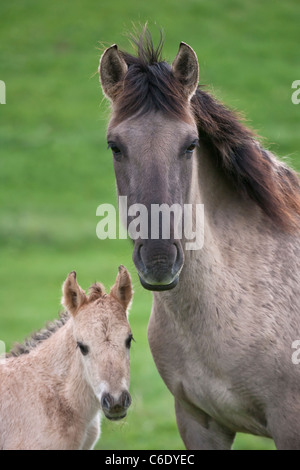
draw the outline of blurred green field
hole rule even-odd
[[[136,0],[119,1],[98,0],[47,2],[14,0],[0,3],[0,79],[6,82],[6,104],[0,107],[0,337],[8,347],[58,315],[61,285],[69,271],[76,269],[81,286],[86,288],[97,279],[108,287],[113,284],[119,264],[124,264],[132,274],[135,293],[130,319],[135,339],[131,355],[131,388],[133,404],[125,421],[121,423],[104,422],[97,449],[184,449],[176,427],[172,398],[158,375],[148,348],[146,333],[151,306],[151,294],[141,288],[131,258],[131,243],[125,240],[100,241],[96,237],[96,207],[102,203],[117,203],[111,153],[106,150],[105,130],[109,113],[108,105],[103,100],[96,72],[102,47],[117,42],[121,48],[131,47],[123,33],[131,29],[131,24],[148,21],[155,38],[158,33],[155,23],[164,28],[166,39],[164,53],[167,60],[172,61],[182,40],[189,43],[198,54],[200,65],[200,82],[209,85],[211,90],[228,105],[244,112],[251,126],[266,138],[269,148],[286,158],[294,168],[300,169],[300,107],[291,103],[291,82],[300,78],[299,39],[300,6],[297,0],[244,2],[240,1],[174,0],[144,2]],[[274,449],[272,441],[239,434],[234,449]]]

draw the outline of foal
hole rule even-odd
[[[109,294],[105,293],[102,285],[98,283],[92,285],[87,296],[78,284],[75,271],[70,273],[63,285],[62,303],[67,311],[47,329],[35,334],[22,346],[18,346],[7,355],[7,359],[0,367],[0,449],[78,449],[92,449],[100,435],[100,409],[108,419],[117,420],[125,417],[131,402],[129,391],[129,351],[132,335],[126,313],[132,298],[132,289],[130,276],[125,267],[120,266],[116,281]]]

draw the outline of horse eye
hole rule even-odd
[[[195,143],[191,144],[186,150],[186,153],[192,153],[196,147],[196,144]]]
[[[129,349],[131,345],[131,341],[133,340],[134,342],[134,339],[131,333],[126,340],[125,343],[126,348],[128,348]]]
[[[77,348],[78,346],[80,350],[82,354],[82,355],[86,356],[89,352],[89,347],[86,345],[80,342],[77,342]]]
[[[111,149],[115,155],[116,154],[121,153],[120,149],[116,146],[112,146]]]
[[[196,139],[186,148],[185,152],[188,158],[191,157],[192,154],[195,149],[199,143],[199,141],[200,140]]]
[[[109,141],[108,145],[108,149],[109,148],[112,150],[114,158],[118,161],[120,161],[122,154],[121,155],[121,151],[114,143],[110,143]]]

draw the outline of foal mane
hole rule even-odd
[[[12,357],[17,357],[21,355],[30,353],[30,351],[37,347],[40,343],[46,340],[67,323],[71,316],[68,311],[60,312],[59,318],[58,318],[51,322],[48,322],[45,327],[37,331],[32,333],[23,343],[15,343],[13,347],[6,355],[7,358]],[[105,296],[105,290],[104,286],[100,283],[97,282],[90,286],[89,290],[89,294],[87,298],[87,303],[91,303],[100,298]]]
[[[191,109],[196,121],[201,142],[206,143],[210,149],[216,165],[221,168],[226,178],[242,197],[250,197],[277,226],[286,231],[292,231],[300,227],[300,188],[298,174],[278,160],[271,152],[264,149],[253,132],[242,123],[239,116],[219,102],[199,86],[191,101]],[[122,82],[118,84],[117,97],[115,105],[114,122],[118,123],[134,115],[141,115],[153,110],[163,112],[171,117],[183,120],[187,118],[189,111],[181,83],[175,77],[169,64],[162,60],[161,54],[164,41],[162,33],[158,46],[154,48],[151,35],[145,27],[139,38],[130,37],[137,50],[136,57],[124,51],[120,52],[128,66],[128,70]]]
[[[25,339],[24,343],[16,343],[10,351],[6,355],[6,357],[17,357],[24,354],[28,354],[32,350],[38,346],[39,344],[47,339],[51,336],[59,329],[66,324],[70,317],[70,314],[66,311],[61,313],[59,318],[52,322],[48,322],[45,327],[37,331],[32,333],[29,337]]]

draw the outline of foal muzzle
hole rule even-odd
[[[131,403],[131,397],[128,391],[123,391],[117,399],[113,397],[110,393],[103,393],[101,400],[101,407],[103,412],[108,419],[113,420],[119,420],[125,417],[127,413],[127,409],[128,409]]]

